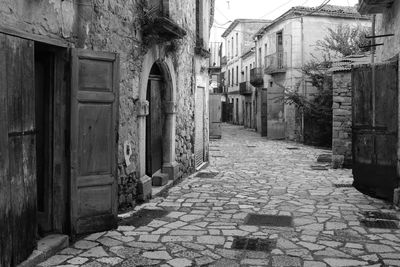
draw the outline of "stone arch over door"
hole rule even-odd
[[[165,92],[164,104],[163,105],[165,117],[165,123],[163,135],[162,173],[168,174],[170,180],[176,179],[178,174],[178,165],[175,159],[175,139],[176,117],[176,80],[175,73],[171,58],[167,57],[162,46],[154,46],[144,57],[142,67],[142,71],[140,75],[139,101],[138,120],[139,149],[138,176],[140,177],[139,188],[139,199],[147,199],[151,197],[151,187],[152,183],[150,177],[146,175],[146,117],[149,113],[149,103],[147,100],[147,94],[148,84],[152,67],[155,65],[160,69],[163,80],[163,84]]]

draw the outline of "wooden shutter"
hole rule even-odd
[[[217,138],[221,138],[221,95],[219,94],[210,94],[209,97],[209,117],[210,117],[209,121],[210,133],[210,137]]]
[[[36,244],[36,190],[35,107],[34,64],[34,45],[32,41],[0,34],[0,241],[0,266],[9,266],[16,265],[27,258],[33,250]]]
[[[97,52],[78,49],[72,49],[71,102],[71,225],[73,234],[79,234],[100,231],[110,229],[117,226],[117,138],[118,124],[119,56],[113,53]]]

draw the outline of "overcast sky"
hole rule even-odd
[[[250,0],[216,0],[215,5],[215,18],[213,28],[212,28],[210,37],[212,42],[223,42],[221,35],[229,25],[229,21],[240,18],[263,19],[268,19],[272,20],[278,17],[294,6],[304,6],[315,7],[320,5],[326,1],[322,0]],[[352,6],[358,3],[358,0],[330,0],[329,5]]]

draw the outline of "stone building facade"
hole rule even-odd
[[[332,162],[334,168],[350,167],[352,162],[352,142],[351,137],[352,129],[351,131],[352,119],[352,108],[351,104],[352,100],[351,70],[343,69],[333,72],[332,82],[333,80],[333,102],[332,111],[333,115],[332,122]]]
[[[326,37],[330,29],[343,25],[368,27],[371,23],[368,17],[360,15],[354,7],[348,7],[327,5],[322,8],[315,8],[298,6],[292,8],[276,19],[269,25],[259,30],[254,37],[256,41],[256,63],[260,73],[259,77],[260,83],[257,87],[266,89],[266,98],[260,102],[266,101],[267,111],[258,114],[267,118],[258,129],[261,134],[266,133],[267,138],[295,140],[303,142],[308,130],[306,120],[300,111],[292,104],[277,100],[284,99],[285,91],[296,92],[311,100],[316,92],[316,90],[303,74],[301,70],[304,65],[312,60],[322,58],[322,51],[317,48],[316,43]]]
[[[344,58],[339,61],[334,62],[332,68],[329,70],[332,75],[332,84],[333,90],[332,95],[333,99],[332,108],[333,121],[332,122],[332,163],[334,168],[341,168],[343,167],[348,168],[352,166],[352,85],[352,67],[369,63],[371,59],[368,55],[352,55]]]
[[[50,220],[50,232],[77,233],[82,210],[86,206],[89,217],[90,210],[105,209],[112,214],[113,221],[116,217],[117,208],[125,208],[134,205],[137,200],[146,200],[152,196],[152,176],[173,181],[194,172],[198,164],[208,161],[208,46],[209,29],[213,19],[214,0],[201,1],[157,0],[152,1],[132,0],[111,0],[77,1],[67,0],[21,1],[3,0],[0,5],[0,30],[2,51],[25,52],[24,42],[33,47],[32,59],[45,62],[46,55],[54,56],[55,82],[54,92],[58,92],[56,86],[60,85],[60,96],[54,96],[54,118],[59,119],[54,124],[64,130],[53,144],[60,152],[60,163],[54,162],[54,174],[50,179],[54,179],[47,191],[53,192],[51,200],[46,199],[54,215]],[[149,116],[152,112],[152,100],[149,95],[150,81],[158,79],[162,91],[160,132],[162,147],[159,153],[161,167],[157,173],[149,172],[148,162],[151,144],[149,128]],[[81,159],[94,152],[97,157],[86,157],[87,168],[101,168],[104,153],[115,151],[114,155],[107,155],[112,163],[115,156],[115,172],[113,166],[107,181],[98,185],[95,178],[103,171],[94,171],[82,183],[79,171],[82,165]],[[74,129],[81,129],[80,119],[89,125],[87,131],[91,130],[102,137],[87,139],[98,145],[90,151],[81,143],[82,133]],[[108,102],[117,107],[110,118],[104,110],[96,114],[95,104]],[[93,117],[89,118],[73,110],[89,102],[88,97],[96,98],[88,108]],[[109,141],[110,136],[102,136],[102,130],[113,135],[118,143],[103,147],[99,145],[104,141]],[[71,88],[77,85],[85,86],[90,83],[83,93],[78,90],[76,95]],[[96,124],[98,118],[107,118],[105,129]],[[88,186],[89,180],[97,185],[82,193],[83,183]],[[28,247],[14,261],[20,261],[32,248]],[[34,192],[37,181],[36,171],[32,170]],[[0,203],[0,214],[4,214],[7,203]],[[74,209],[77,217],[69,218],[70,208]],[[77,141],[77,152],[68,146]],[[107,88],[103,90],[98,84],[104,80]],[[84,147],[84,155],[79,153],[79,147]],[[104,204],[101,196],[111,201]],[[13,45],[22,43],[21,50]],[[110,123],[109,118],[116,125],[115,130]],[[5,259],[0,265],[9,266]],[[109,94],[107,85],[113,87]],[[22,63],[29,60],[20,57]],[[39,71],[33,67],[33,75]],[[102,75],[101,70],[111,76]],[[3,60],[8,54],[1,54]],[[29,223],[36,224],[36,218]],[[0,256],[5,252],[0,249]],[[33,136],[34,141],[40,137]]]
[[[222,35],[224,39],[225,54],[227,58],[226,71],[225,75],[226,77],[225,82],[227,89],[227,102],[233,104],[232,119],[232,123],[242,125],[244,124],[245,108],[245,94],[240,94],[240,84],[245,82],[245,74],[243,70],[242,56],[248,52],[254,45],[252,38],[252,35],[262,27],[266,25],[270,22],[269,20],[255,19],[235,19],[229,26]]]

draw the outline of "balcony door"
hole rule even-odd
[[[277,35],[277,65],[278,69],[282,68],[283,66],[283,36],[282,32],[278,32]]]

